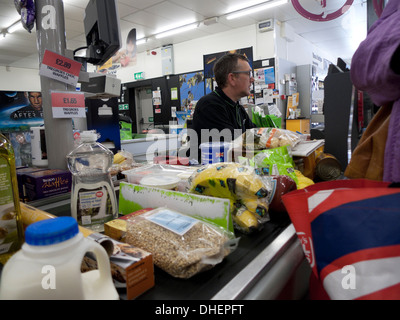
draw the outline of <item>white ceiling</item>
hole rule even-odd
[[[296,33],[308,40],[316,46],[325,51],[349,61],[358,45],[366,37],[367,23],[367,8],[366,0],[354,0],[353,4],[349,10],[339,18],[326,22],[314,22],[303,17],[293,8],[291,1],[281,6],[234,20],[227,20],[225,15],[246,6],[266,1],[264,0],[161,0],[118,0],[118,6],[120,19],[121,37],[123,43],[132,27],[137,29],[137,39],[153,35],[164,28],[170,28],[178,24],[204,20],[211,17],[219,17],[218,23],[207,26],[201,24],[199,28],[174,36],[157,40],[149,40],[146,44],[138,46],[138,52],[155,49],[167,44],[173,44],[249,25],[271,18],[290,24]],[[0,66],[5,66],[38,69],[39,62],[36,41],[36,32],[34,27],[31,34],[23,29],[7,35],[5,39],[0,41]],[[67,48],[72,50],[86,45],[83,25],[84,9],[90,0],[64,0],[65,22],[66,28]],[[8,0],[0,0],[0,31],[8,27],[20,18],[14,6],[14,1]],[[300,0],[301,4],[312,9],[321,8],[320,12],[312,13],[322,13],[321,0]],[[329,0],[337,7],[337,3],[345,3],[345,0]],[[328,13],[331,8],[327,7],[324,13]]]

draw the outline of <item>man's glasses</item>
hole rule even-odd
[[[250,71],[234,71],[231,73],[236,74],[246,74],[251,78],[253,77],[253,73],[250,69]]]

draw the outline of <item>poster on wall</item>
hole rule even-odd
[[[15,156],[15,162],[17,166],[28,166],[32,165],[30,128],[44,125],[42,103],[42,97],[41,92],[2,91],[0,91],[0,132],[6,135],[9,139],[13,147]]]
[[[193,110],[193,105],[205,94],[204,85],[205,85],[204,80],[204,73],[202,71],[190,73],[179,75],[180,94],[180,100],[181,110]]]
[[[0,131],[4,133],[28,130],[31,127],[44,125],[42,103],[42,97],[41,92],[0,91]]]
[[[126,38],[126,42],[124,47],[122,48],[103,65],[98,67],[97,70],[98,73],[116,74],[117,70],[121,68],[125,68],[131,66],[135,66],[137,62],[137,54],[136,33],[136,29],[131,29],[128,34]]]
[[[227,51],[205,55],[203,56],[204,74],[205,79],[206,83],[205,94],[207,94],[213,91],[215,87],[214,75],[213,68],[217,60],[226,54],[233,53],[238,53],[246,56],[249,61],[250,66],[253,70],[253,47],[249,47],[240,49]]]

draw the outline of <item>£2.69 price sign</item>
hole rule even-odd
[[[76,86],[78,81],[81,68],[82,64],[74,60],[72,60],[63,56],[48,50],[46,50],[44,54],[39,74],[46,77],[65,83],[71,85]]]
[[[51,92],[52,109],[53,117],[56,118],[86,118],[85,105],[85,100],[84,93],[76,92]]]

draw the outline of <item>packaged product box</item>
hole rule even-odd
[[[23,181],[27,195],[29,201],[48,197],[64,193],[70,192],[71,188],[72,176],[69,170],[53,169],[49,169],[47,170],[38,171],[36,172],[26,173],[23,178]]]
[[[110,221],[104,224],[104,234],[118,241],[125,242],[127,221],[130,217],[134,215],[138,215],[148,211],[153,210],[153,208],[144,208],[146,209],[139,210],[134,212]]]
[[[47,170],[43,168],[29,167],[20,167],[16,169],[17,179],[18,184],[19,196],[21,201],[24,201],[26,197],[26,193],[23,180],[25,175],[30,173]]]
[[[153,258],[152,254],[141,249],[119,241],[105,237],[113,242],[113,250],[110,256],[110,262],[112,277],[115,285],[122,299],[126,296],[128,300],[134,299],[153,287],[155,283],[154,276],[154,271]],[[82,262],[82,272],[86,272],[97,268],[97,262],[92,253],[87,253]],[[92,234],[87,237],[89,238],[93,237],[95,241],[100,242],[102,240],[96,238],[102,235],[98,234]]]

